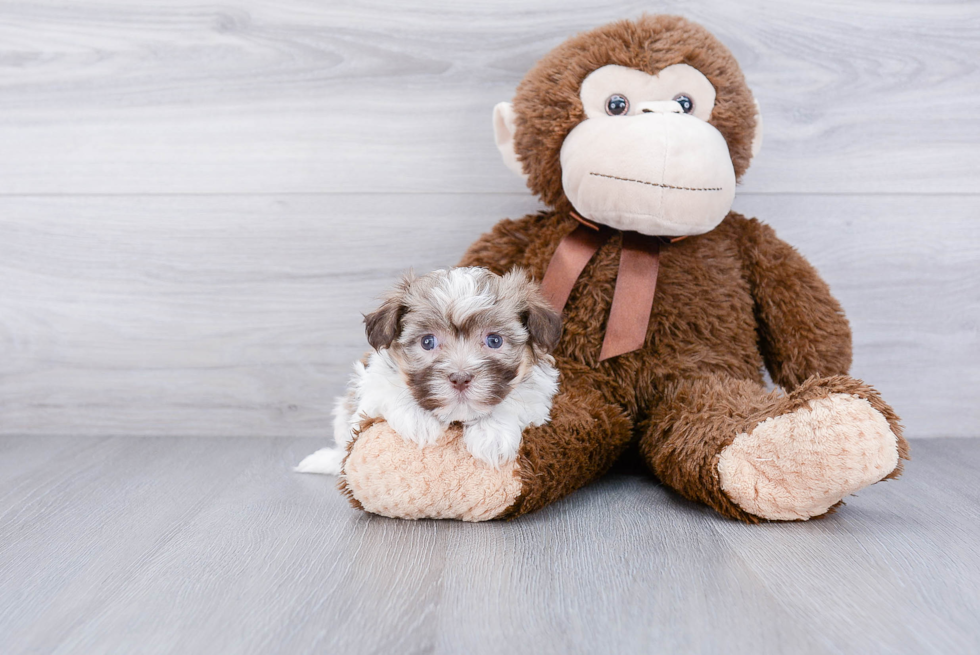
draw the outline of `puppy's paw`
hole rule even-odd
[[[445,433],[448,426],[444,425],[434,418],[426,413],[419,417],[415,425],[414,441],[420,446],[424,447],[433,445],[439,442]]]
[[[440,422],[429,413],[416,406],[391,409],[385,413],[384,419],[392,429],[406,440],[416,444],[422,448],[437,443],[442,437],[446,429]]]
[[[516,458],[521,441],[522,432],[519,426],[506,424],[502,422],[490,421],[478,421],[464,428],[463,438],[466,448],[473,457],[495,468],[511,462]]]
[[[344,450],[340,448],[324,448],[313,453],[302,460],[293,470],[302,473],[312,473],[330,475],[340,475],[346,454]]]

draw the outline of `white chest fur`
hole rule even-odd
[[[395,362],[385,351],[371,353],[366,366],[358,361],[350,384],[348,397],[339,399],[335,410],[334,435],[338,446],[345,447],[352,437],[353,432],[364,418],[383,418],[404,438],[421,446],[434,444],[453,420],[460,420],[464,427],[464,442],[473,456],[493,466],[498,466],[514,459],[519,449],[523,430],[527,427],[544,423],[549,419],[552,399],[557,389],[557,374],[550,357],[543,358],[518,381],[508,395],[488,412],[469,416],[450,416],[442,419],[437,413],[423,409],[414,398]]]

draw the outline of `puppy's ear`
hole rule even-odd
[[[401,317],[404,312],[404,307],[399,303],[386,300],[377,310],[364,316],[365,330],[369,344],[376,350],[390,347],[399,334]]]
[[[558,344],[562,331],[562,318],[541,294],[539,287],[524,269],[518,267],[504,274],[500,281],[502,293],[514,298],[520,298],[523,306],[520,317],[529,334],[531,345],[544,354],[550,353]]]
[[[407,292],[414,277],[410,272],[396,288],[384,300],[377,310],[364,316],[365,330],[369,344],[376,350],[390,347],[400,334],[401,328],[401,319],[407,310],[405,300]]]
[[[525,318],[525,322],[532,344],[545,354],[550,353],[558,345],[562,332],[562,318],[541,295],[535,291],[528,300],[528,306]]]

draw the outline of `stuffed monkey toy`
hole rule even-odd
[[[851,330],[841,308],[813,267],[767,225],[730,211],[736,184],[760,146],[762,126],[756,103],[732,54],[703,27],[674,16],[648,16],[607,25],[571,38],[541,59],[520,84],[513,101],[494,108],[494,133],[505,162],[550,209],[518,220],[503,220],[471,246],[459,264],[485,267],[500,274],[520,266],[541,282],[547,299],[563,313],[564,332],[554,354],[560,376],[549,423],[525,429],[517,459],[496,469],[471,458],[452,427],[438,444],[421,448],[402,439],[382,421],[367,421],[349,446],[340,485],[356,507],[392,517],[479,520],[517,517],[555,502],[605,473],[623,453],[640,457],[653,475],[684,497],[708,505],[724,516],[754,524],[762,520],[805,520],[834,511],[849,494],[881,480],[897,477],[909,452],[896,415],[872,387],[847,375],[851,360]],[[763,383],[763,366],[780,389],[770,392]]]

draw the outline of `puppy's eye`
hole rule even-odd
[[[629,109],[629,101],[625,96],[618,94],[614,94],[607,99],[605,107],[606,113],[611,116],[616,116],[625,115]]]
[[[498,334],[493,333],[486,336],[485,342],[488,347],[493,349],[497,349],[501,347],[503,343],[503,337]]]
[[[679,104],[680,104],[681,108],[684,113],[689,114],[693,112],[694,106],[694,102],[688,95],[684,94],[679,94],[672,99]]]
[[[424,336],[420,340],[420,344],[423,350],[431,350],[435,348],[437,344],[437,338],[433,335],[429,334]]]

